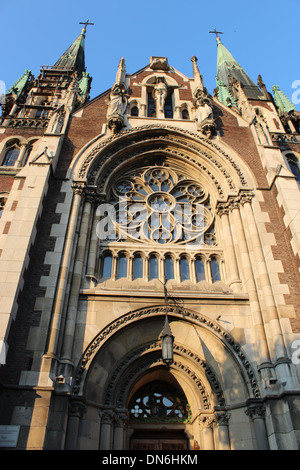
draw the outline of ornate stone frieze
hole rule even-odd
[[[251,202],[255,194],[251,191],[243,191],[237,196],[232,196],[228,198],[228,201],[224,202],[219,202],[216,209],[217,215],[218,213],[221,217],[223,214],[229,214],[232,210],[237,209],[242,205],[246,203]]]
[[[257,403],[259,404],[254,404],[248,407],[245,411],[246,415],[250,417],[252,419],[260,418],[264,418],[266,410],[265,406],[263,404]]]
[[[186,141],[176,142],[188,145],[191,150],[193,149],[197,152],[202,151],[196,143],[201,143],[212,149],[218,154],[222,155],[230,164],[234,169],[237,174],[242,185],[248,185],[241,170],[233,158],[229,155],[215,143],[204,137],[198,135],[186,130],[170,126],[159,125],[145,125],[137,128],[123,131],[117,135],[113,135],[96,145],[86,157],[83,162],[79,170],[78,177],[81,178],[90,178],[93,182],[93,177],[91,174],[95,177],[100,166],[104,165],[111,156],[123,148],[130,146],[130,141],[126,140],[124,143],[119,141],[116,145],[112,146],[110,145],[116,140],[128,136],[134,137],[132,143],[142,142],[151,138],[158,140],[165,136],[165,137],[170,139],[170,134],[173,132],[177,132],[179,137],[185,135],[192,138],[195,142],[195,144]],[[96,166],[92,165],[95,157],[106,148],[106,150],[102,158],[97,161]],[[158,134],[151,137],[148,133],[146,135],[141,131],[150,131],[152,130],[157,130]],[[168,130],[168,134],[164,133]]]

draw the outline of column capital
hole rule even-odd
[[[114,415],[114,421],[116,425],[116,426],[123,427],[125,426],[128,420],[128,413],[127,413],[123,411],[119,411],[121,412],[116,411]]]
[[[254,193],[251,191],[242,191],[236,196],[229,196],[228,200],[225,202],[219,202],[217,205],[216,210],[217,214],[221,216],[225,214],[229,214],[232,210],[237,209],[242,205],[243,205],[248,202],[250,203],[254,196]]]
[[[215,415],[215,422],[219,424],[220,425],[228,425],[228,424],[231,414],[227,412],[216,412]]]
[[[104,424],[110,424],[113,422],[115,415],[113,411],[114,410],[100,410],[99,413],[99,415],[101,419],[101,423]]]
[[[82,197],[84,196],[85,192],[86,185],[85,182],[74,182],[72,185],[73,193],[76,195],[80,195]]]
[[[82,419],[83,415],[87,412],[86,407],[81,400],[71,400],[70,404],[69,405],[69,416],[76,417]]]
[[[215,421],[215,416],[214,414],[212,415],[201,415],[198,417],[198,421],[201,428],[212,428],[213,425]]]
[[[258,403],[259,404],[254,404],[249,406],[245,411],[245,414],[251,418],[252,419],[260,418],[264,418],[266,410],[265,405]]]

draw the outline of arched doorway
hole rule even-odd
[[[128,436],[128,447],[132,450],[187,450],[189,447],[189,440],[185,428],[191,417],[190,407],[184,392],[177,381],[171,373],[163,368],[157,368],[157,369],[141,378],[134,387],[128,405],[129,421],[128,426],[131,430]]]
[[[247,408],[247,401],[259,399],[255,378],[249,362],[233,339],[216,324],[204,317],[186,309],[184,317],[176,308],[169,307],[169,320],[172,332],[175,337],[173,362],[169,367],[163,363],[160,339],[164,322],[165,306],[153,306],[131,312],[121,317],[100,332],[87,349],[81,360],[80,365],[74,378],[73,395],[75,400],[81,399],[85,404],[90,421],[98,430],[92,445],[101,450],[117,450],[143,447],[197,449],[231,449],[230,424],[234,427],[240,419],[249,420],[245,412]],[[251,425],[250,421],[243,426],[251,436]],[[80,425],[78,436],[80,441]]]

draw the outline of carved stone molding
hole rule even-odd
[[[212,149],[216,153],[224,157],[234,169],[239,178],[240,182],[243,186],[248,185],[242,171],[232,157],[229,155],[214,142],[207,138],[183,129],[171,126],[154,124],[156,125],[147,125],[128,130],[125,130],[104,140],[94,147],[86,157],[79,170],[78,174],[79,178],[90,178],[89,173],[95,157],[104,150],[101,160],[101,164],[104,164],[106,160],[120,149],[120,147],[127,147],[131,144],[128,140],[123,138],[127,136],[134,139],[134,142],[141,142],[149,139],[149,134],[144,135],[143,131],[158,131],[156,136],[150,137],[156,139],[164,135],[167,139],[171,137],[171,133],[178,133],[178,139],[180,136],[186,136],[191,138],[194,142],[193,145],[190,139],[188,146],[196,152],[202,151],[198,144],[203,144],[207,147]],[[188,142],[186,139],[183,143],[187,146]],[[169,134],[165,134],[167,130]],[[93,167],[93,174],[95,174]]]
[[[101,424],[112,424],[113,421],[115,417],[115,414],[113,410],[101,410],[100,409],[99,414],[101,420]]]
[[[201,414],[198,419],[199,426],[201,429],[206,428],[212,428],[214,423],[215,423],[215,416],[214,414],[210,415],[203,415]]]
[[[166,306],[162,305],[142,309],[126,314],[114,321],[102,330],[99,333],[92,341],[83,354],[74,375],[73,388],[72,392],[75,396],[79,394],[83,383],[84,377],[93,359],[103,344],[117,332],[128,325],[133,324],[149,317],[162,316],[166,315]],[[223,342],[224,342],[239,363],[241,368],[246,376],[252,391],[253,397],[260,398],[260,393],[257,384],[256,377],[251,365],[239,344],[236,343],[227,331],[223,330],[220,325],[209,319],[197,313],[186,310],[184,319],[176,306],[168,305],[168,315],[192,323],[196,324],[209,329]]]
[[[85,182],[74,182],[72,185],[73,193],[76,195],[80,195],[82,197],[84,196],[85,192],[86,185]]]
[[[265,406],[262,404],[254,404],[250,406],[245,410],[246,415],[250,417],[252,419],[260,418],[264,418],[266,410]]]
[[[129,391],[132,385],[144,370],[148,370],[150,368],[155,365],[163,365],[162,357],[152,357],[148,358],[146,356],[131,372],[127,374],[124,381],[118,388],[117,406],[119,407],[126,406],[126,400]],[[192,369],[178,360],[174,359],[174,361],[172,364],[172,368],[181,370],[192,379],[197,388],[200,395],[204,410],[210,410],[211,408],[210,394],[204,385],[202,381]]]
[[[84,415],[86,412],[86,408],[84,404],[80,401],[76,400],[71,400],[69,407],[69,416],[72,417],[76,417],[82,419]]]
[[[224,214],[230,214],[228,213],[235,209],[239,209],[240,206],[251,202],[255,194],[251,191],[241,191],[238,196],[230,196],[226,202],[219,202],[216,208],[216,213],[221,216]]]

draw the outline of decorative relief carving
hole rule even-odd
[[[149,135],[134,135],[134,138],[131,142],[127,141],[123,143],[118,143],[115,147],[110,147],[110,144],[120,137],[129,136],[134,133],[135,134],[141,131],[150,130],[177,132],[182,135],[183,134],[194,139],[196,142],[203,143],[209,147],[214,149],[217,153],[221,154],[231,165],[239,176],[240,182],[243,185],[248,185],[241,170],[232,157],[231,157],[215,143],[204,137],[198,135],[186,130],[170,126],[146,125],[133,129],[135,130],[124,130],[117,135],[113,135],[103,141],[91,150],[83,162],[78,174],[79,178],[91,178],[88,175],[88,171],[93,160],[103,149],[107,147],[105,154],[101,159],[101,163],[97,162],[100,168],[107,160],[111,156],[122,148],[131,146],[129,145],[136,142],[141,142],[145,140],[149,140]],[[193,145],[191,142],[181,141],[181,142],[193,149],[197,152],[201,151],[197,145]],[[165,136],[165,138],[170,138],[170,136],[163,135],[159,134],[150,138],[158,140]],[[97,170],[94,166],[92,169],[94,175]]]
[[[156,342],[141,347],[130,353],[122,360],[114,370],[107,387],[104,401],[106,405],[112,405],[113,394],[116,389],[116,385],[125,369],[129,366],[130,362],[134,361],[139,357],[152,351],[161,350],[161,342]],[[197,355],[183,346],[180,346],[174,343],[174,352],[191,359],[197,363],[197,366],[200,366],[209,382],[213,392],[215,394],[218,406],[225,406],[225,401],[222,389],[214,373],[207,363]],[[182,369],[181,363],[175,362],[175,364]],[[153,363],[157,362],[157,358],[153,358]],[[205,403],[207,403],[206,394],[205,396]],[[192,379],[196,379],[195,375]]]
[[[228,213],[235,209],[239,209],[240,205],[243,205],[251,202],[255,194],[251,191],[247,192],[243,191],[237,196],[233,196],[229,197],[227,202],[219,202],[216,209],[216,212],[221,216],[224,214],[230,214]]]

